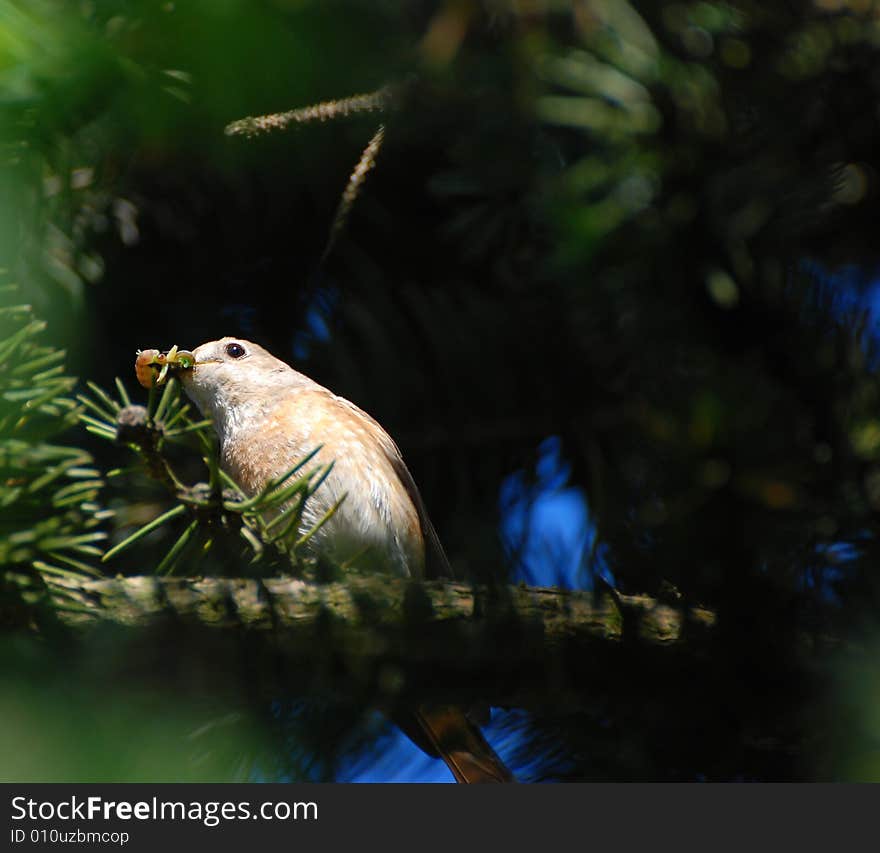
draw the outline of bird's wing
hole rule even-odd
[[[394,469],[407,491],[417,510],[422,530],[425,546],[425,575],[427,579],[444,578],[457,579],[437,534],[431,521],[417,487],[398,450],[394,444],[395,454],[389,457]]]
[[[430,755],[442,758],[459,783],[488,782],[513,782],[515,778],[484,738],[479,728],[464,708],[452,706],[434,707],[422,706],[396,715],[395,721],[406,734],[422,749]],[[404,462],[398,446],[378,422],[354,404],[344,398],[336,396],[336,400],[357,417],[369,423],[385,455],[409,496],[418,514],[425,547],[425,577],[430,578],[456,578],[413,478]]]
[[[425,578],[430,579],[443,578],[458,579],[450,563],[428,514],[421,495],[396,443],[377,421],[354,404],[344,398],[335,395],[336,400],[357,416],[369,422],[373,428],[372,432],[376,435],[386,456],[404,487],[414,506],[418,515],[425,546]]]

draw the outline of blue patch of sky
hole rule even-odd
[[[336,781],[365,783],[384,782],[414,782],[433,783],[454,782],[453,778],[443,762],[424,753],[398,729],[386,722],[382,734],[367,747],[345,757],[336,775]]]
[[[292,344],[292,353],[299,362],[308,358],[312,347],[315,343],[324,343],[330,340],[331,334],[328,320],[339,299],[339,289],[332,286],[325,286],[316,290],[305,312],[303,326],[294,333]]]
[[[853,312],[862,311],[867,314],[867,330],[871,341],[875,344],[880,343],[880,275],[869,276],[861,267],[854,265],[847,265],[831,270],[810,259],[801,262],[802,269],[814,276],[820,282],[822,287],[830,288],[834,297],[833,308],[840,319]]]
[[[838,585],[845,581],[852,571],[857,568],[856,562],[863,557],[864,551],[857,541],[838,541],[819,544],[816,548],[816,565],[806,566],[801,574],[800,581],[802,589],[815,593],[827,602],[834,604],[840,603]],[[871,538],[871,534],[865,532],[863,539]]]
[[[607,565],[605,546],[595,541],[597,534],[583,489],[570,485],[571,467],[564,459],[561,439],[551,435],[540,444],[534,477],[530,477],[522,470],[508,476],[501,485],[499,501],[501,513],[500,536],[512,563],[512,581],[539,586],[557,586],[567,589],[592,589],[594,573],[613,585],[613,579]]]
[[[833,308],[840,319],[857,312],[865,312],[867,320],[866,328],[868,341],[875,345],[880,344],[880,278],[877,274],[869,275],[863,268],[856,265],[844,265],[832,271],[812,260],[803,260],[803,268],[814,275],[823,287],[831,288],[834,297]],[[815,568],[807,567],[802,574],[802,584],[804,588],[815,592],[828,601],[838,601],[835,585],[846,579],[848,571],[862,555],[862,549],[858,542],[860,538],[870,538],[870,534],[866,532],[861,537],[857,536],[854,541],[839,540],[834,542],[821,544],[816,547],[817,564]],[[872,359],[872,367],[878,367],[878,351],[864,353]]]

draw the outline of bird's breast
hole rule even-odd
[[[240,420],[238,427],[221,438],[221,459],[224,468],[249,496],[258,493],[271,479],[282,477],[311,452],[320,448],[302,472],[312,472],[333,462],[332,471],[306,503],[299,534],[307,532],[341,499],[337,509],[310,540],[311,546],[341,563],[350,562],[368,569],[382,568],[403,575],[421,573],[424,561],[424,546],[418,513],[371,421],[364,420],[331,396],[308,391],[280,401],[273,411]]]

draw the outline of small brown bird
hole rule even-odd
[[[310,452],[319,447],[317,462],[335,462],[330,475],[307,502],[301,528],[307,530],[344,496],[337,510],[310,541],[314,548],[334,560],[417,578],[452,577],[451,569],[416,486],[395,442],[372,417],[249,341],[227,337],[200,345],[193,352],[194,364],[185,359],[178,373],[185,391],[205,416],[212,420],[219,439],[222,466],[247,494],[254,495],[271,479],[281,477]],[[409,718],[396,720],[407,735],[429,754],[443,758],[458,782],[513,782],[512,775],[461,708],[446,706],[417,709]]]

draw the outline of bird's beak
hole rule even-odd
[[[146,388],[164,384],[174,372],[191,370],[197,363],[194,353],[187,350],[181,350],[175,345],[166,354],[154,349],[138,351],[135,366],[136,375],[140,384]]]

